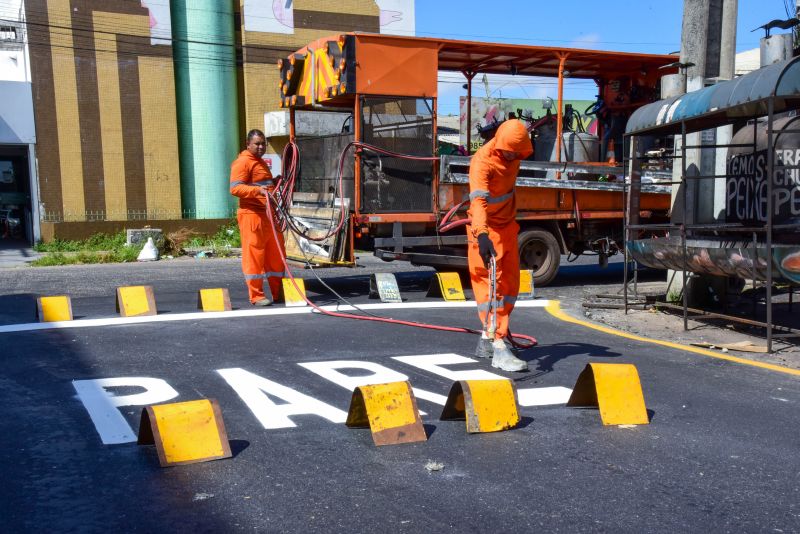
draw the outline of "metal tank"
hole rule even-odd
[[[686,75],[682,73],[672,74],[666,75],[661,78],[661,98],[666,99],[686,93]]]
[[[766,121],[762,121],[756,127],[749,125],[742,128],[732,137],[731,145],[748,145],[731,147],[728,151],[726,181],[726,222],[763,223],[767,221],[767,148],[768,138]],[[800,158],[800,134],[781,130],[800,130],[800,117],[784,117],[774,121],[775,142],[773,194],[774,202],[773,224],[800,223]],[[781,241],[781,230],[775,230],[775,241]],[[755,152],[753,149],[755,137]]]
[[[586,133],[562,132],[561,162],[582,162],[599,160],[600,144],[598,136]],[[556,143],[557,133],[555,128],[549,125],[538,129],[538,134],[534,142],[534,161],[558,161]],[[541,171],[541,176],[550,179],[555,179],[556,171]]]
[[[786,34],[778,34],[768,37],[760,39],[760,63],[761,67],[767,66],[791,58],[793,54],[793,33]]]
[[[561,161],[576,162],[585,162],[590,161],[594,162],[599,160],[600,145],[599,138],[592,134],[576,132],[564,132],[562,135],[562,154]],[[555,146],[551,156],[551,161],[557,161]]]
[[[683,257],[687,258],[689,270],[696,273],[752,279],[767,280],[767,267],[771,257],[774,269],[772,276],[800,284],[800,238],[797,228],[783,228],[779,226],[773,230],[772,246],[768,250],[764,241],[753,242],[749,236],[743,237],[741,232],[725,233],[724,229],[719,229],[712,235],[687,239],[685,250],[679,237],[639,240],[628,243],[629,252],[635,260],[649,267],[683,270]],[[750,124],[742,128],[733,136],[727,158],[725,215],[727,223],[738,223],[759,226],[768,220],[767,187],[767,154],[768,138],[766,121],[760,121],[756,126]],[[800,223],[800,134],[781,130],[800,130],[800,117],[784,117],[774,121],[775,138],[773,195],[774,209],[772,220],[774,225]]]
[[[171,11],[176,88],[182,204],[185,216],[191,218],[220,218],[230,216],[237,200],[229,194],[229,166],[241,148],[238,115],[233,3],[213,0],[171,0]]]

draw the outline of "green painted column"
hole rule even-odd
[[[171,0],[171,11],[174,66],[175,72],[182,202],[185,217],[203,219],[229,217],[236,204],[229,192],[229,166],[239,151],[238,115],[233,2],[214,0]]]

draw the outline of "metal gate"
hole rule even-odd
[[[354,140],[354,135],[349,133],[315,137],[302,137],[296,139],[300,157],[300,171],[295,190],[299,192],[320,193],[338,193],[337,184],[338,166],[341,154],[345,147]],[[354,158],[352,149],[349,150],[343,165],[342,176],[343,196],[352,203],[353,199],[354,179]]]
[[[435,163],[431,161],[416,161],[364,151],[361,155],[361,213],[414,212],[430,212],[433,207],[433,176]],[[433,116],[431,99],[387,97],[362,97],[362,139],[366,143],[398,153],[429,157],[433,156]]]

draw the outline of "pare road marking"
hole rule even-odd
[[[162,378],[129,376],[72,381],[77,397],[83,404],[103,443],[108,445],[134,442],[138,438],[119,409],[124,407],[152,405],[171,400],[179,396],[178,392]],[[291,416],[314,415],[336,424],[345,423],[347,412],[288,386],[241,368],[226,368],[215,371],[236,393],[265,430],[297,427]],[[297,363],[300,367],[349,391],[357,386],[409,380],[406,374],[374,362],[354,360],[326,361]],[[399,356],[392,358],[401,363],[453,381],[460,380],[503,379],[507,377],[480,369],[454,369],[449,366],[479,363],[477,360],[450,353],[439,354]],[[522,407],[565,404],[572,390],[560,387],[518,388],[518,403]],[[446,395],[414,387],[414,393],[417,398],[444,407]],[[132,394],[116,395],[115,388],[132,388],[140,390]]]

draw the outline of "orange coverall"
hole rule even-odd
[[[469,215],[472,223],[467,228],[468,244],[468,260],[471,282],[481,322],[486,328],[490,307],[489,298],[490,288],[489,273],[480,255],[477,238],[480,234],[488,233],[496,252],[497,278],[496,298],[497,320],[495,339],[501,339],[507,336],[509,327],[509,317],[517,298],[519,289],[519,260],[517,236],[520,228],[516,221],[516,205],[514,192],[520,161],[533,153],[530,137],[522,122],[514,119],[501,123],[495,137],[478,150],[471,160],[469,173],[470,201]],[[502,154],[501,150],[517,153],[518,159],[507,161]]]
[[[239,208],[237,212],[237,218],[241,236],[242,252],[242,269],[248,289],[250,302],[254,303],[265,298],[275,301],[280,293],[281,281],[285,274],[284,267],[279,250],[285,250],[282,233],[277,229],[278,241],[273,237],[272,224],[266,215],[266,198],[259,187],[266,186],[271,191],[274,187],[272,174],[262,159],[244,149],[232,164],[230,178],[230,193],[239,198]],[[269,283],[264,287],[264,279]]]

